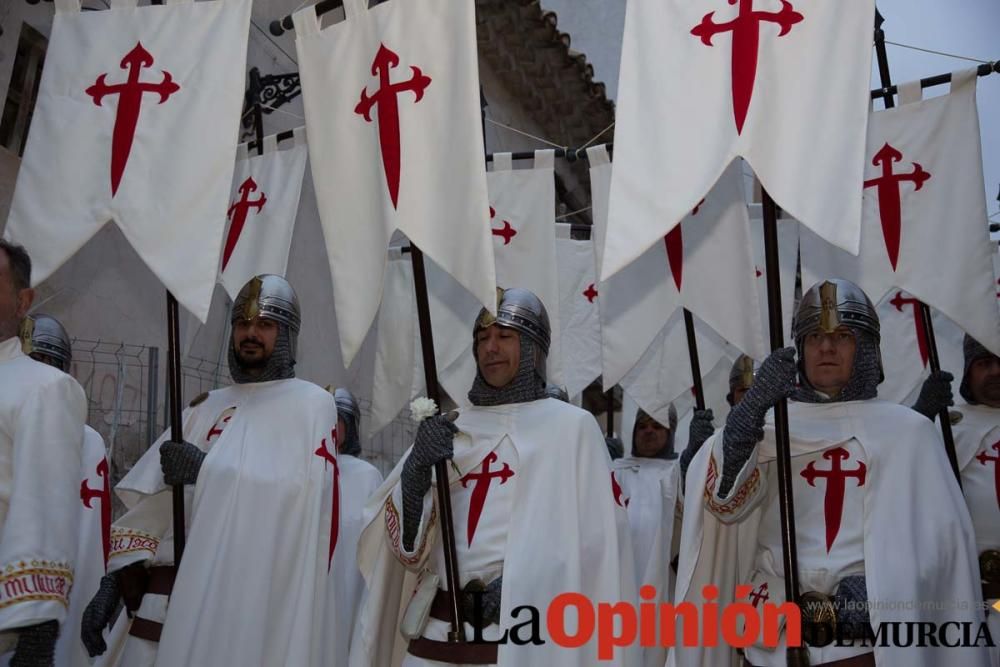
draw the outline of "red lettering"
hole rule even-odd
[[[563,593],[556,596],[549,605],[547,612],[546,624],[550,636],[557,645],[566,648],[577,648],[582,646],[590,640],[594,632],[595,620],[594,608],[587,597],[579,593]],[[571,606],[577,607],[578,618],[576,634],[571,636],[566,632],[565,623],[565,610]]]

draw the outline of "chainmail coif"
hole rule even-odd
[[[342,454],[354,456],[359,456],[362,450],[358,430],[357,419],[350,415],[346,414],[342,415],[345,426],[345,432],[344,441],[339,449]]]
[[[234,382],[238,384],[264,382],[291,378],[295,377],[294,367],[295,363],[292,358],[290,334],[287,324],[279,323],[279,332],[274,348],[261,373],[256,376],[252,375],[240,365],[232,339],[229,346],[228,359],[230,374]]]
[[[474,406],[495,406],[534,401],[545,397],[546,381],[535,371],[535,342],[526,335],[520,334],[520,359],[516,375],[511,382],[500,388],[493,387],[486,382],[477,366],[476,376],[468,397]]]

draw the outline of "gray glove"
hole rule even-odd
[[[104,654],[107,648],[103,636],[103,631],[113,620],[121,595],[116,572],[103,575],[97,592],[84,610],[81,621],[81,639],[91,658]]]
[[[169,486],[182,485],[195,485],[201,465],[207,454],[189,442],[181,442],[167,441],[162,444],[160,448],[161,469],[162,469],[165,483]]]
[[[455,418],[448,415],[436,415],[422,421],[419,425],[412,450],[401,471],[401,484],[403,508],[403,546],[408,551],[412,550],[423,508],[423,499],[431,485],[431,471],[437,462],[453,457],[453,440],[459,429],[452,423]]]
[[[683,489],[687,471],[690,463],[706,440],[713,435],[715,430],[713,422],[714,418],[712,409],[700,410],[695,409],[689,427],[689,441],[679,460],[681,473],[682,489]]]
[[[860,636],[870,624],[870,619],[865,575],[853,575],[844,578],[839,583],[833,595],[833,601],[838,627],[843,628],[845,637],[853,637]]]
[[[955,377],[950,373],[942,370],[936,372],[932,372],[924,382],[917,400],[912,409],[923,415],[932,421],[946,408],[954,405],[954,401],[951,384]]]
[[[475,605],[475,600],[478,595],[480,602],[480,619],[482,623],[479,627],[485,627],[491,624],[499,624],[502,586],[502,576],[495,579],[487,585],[485,589],[475,594],[469,584],[463,591],[462,601],[463,611],[463,620],[476,626]]]
[[[620,439],[613,436],[606,436],[605,441],[609,454],[612,460],[615,460],[623,457],[624,453],[624,448]]]
[[[18,638],[16,647],[9,663],[10,667],[51,667],[54,663],[55,644],[59,633],[59,625],[57,621],[51,620],[17,630]]]
[[[764,435],[763,426],[768,410],[795,391],[797,370],[794,347],[786,347],[775,351],[764,360],[755,376],[754,382],[740,403],[733,407],[728,416],[723,436],[724,463],[718,493],[722,497],[728,494],[739,473]]]

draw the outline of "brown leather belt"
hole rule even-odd
[[[497,663],[498,650],[497,645],[492,643],[455,643],[438,641],[421,637],[410,641],[408,649],[409,653],[417,657],[452,664],[466,664],[487,665]],[[450,596],[447,591],[438,589],[430,607],[429,615],[437,620],[450,623],[452,619],[452,612]],[[471,623],[471,618],[465,620]]]
[[[148,569],[149,578],[145,593],[149,594],[164,595],[169,596],[172,592],[177,570],[175,566],[155,566]],[[159,642],[163,627],[161,623],[137,616],[132,621],[129,630],[129,635],[154,642]]]
[[[498,646],[494,643],[454,643],[432,640],[421,637],[409,641],[408,652],[412,655],[422,658],[450,664],[463,664],[486,665],[495,664],[498,659]]]

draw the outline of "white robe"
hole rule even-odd
[[[673,534],[680,490],[680,468],[678,459],[664,459],[631,456],[613,461],[612,466],[617,480],[627,501],[627,509],[638,586],[653,585],[658,593],[655,599],[659,604],[672,601],[674,579],[671,568]],[[647,667],[662,667],[667,654],[666,647],[643,647],[643,664]]]
[[[110,535],[105,535],[101,514],[107,510],[109,519],[111,514],[110,476],[104,440],[98,432],[86,425],[83,444],[82,468],[80,473],[78,505],[80,530],[74,578],[67,619],[60,629],[60,634],[56,646],[55,665],[59,667],[89,667],[90,659],[80,636],[80,626],[83,612],[99,588],[100,582],[105,573],[105,540]],[[84,485],[91,491],[101,493],[108,491],[108,496],[90,498],[88,507],[83,501]],[[105,501],[109,505],[105,511]]]
[[[349,647],[352,631],[364,600],[365,586],[357,560],[357,549],[363,527],[363,510],[368,499],[384,480],[378,469],[366,461],[351,455],[339,454],[338,459],[340,474],[340,519],[338,543],[333,562],[330,580],[336,583],[327,604],[337,610],[337,626],[328,628],[332,657],[325,663],[331,667],[347,666]]]
[[[335,469],[320,453],[336,454],[336,409],[332,396],[312,383],[291,379],[235,385],[211,392],[206,399],[184,411],[184,434],[188,441],[208,451],[192,493],[187,493],[187,544],[168,605],[164,596],[145,595],[138,615],[155,621],[164,620],[159,645],[131,636],[117,659],[125,667],[141,667],[154,661],[157,667],[216,665],[264,666],[325,664],[325,634],[336,622],[334,610],[327,610],[327,592],[335,586],[329,576],[332,519],[338,511],[333,493]],[[171,492],[163,483],[158,446],[170,435],[165,433],[115,489],[131,511],[114,524],[111,572],[132,562],[172,563]]]
[[[868,596],[874,603],[869,612],[873,628],[884,622],[969,622],[975,632],[983,618],[973,532],[968,512],[948,467],[940,437],[932,423],[904,406],[875,400],[816,405],[789,403],[792,463],[798,458],[855,441],[863,448],[867,469],[863,503],[863,556]],[[759,551],[758,536],[763,530],[761,506],[748,506],[737,522],[725,524],[706,508],[695,512],[704,502],[714,462],[713,452],[723,436],[722,429],[710,439],[690,464],[675,599],[701,604],[704,584],[718,585],[720,608],[732,600],[736,584],[750,584],[748,579]],[[875,646],[875,660],[880,667],[903,665],[929,667],[953,664],[984,666],[990,664],[986,648],[912,648]],[[733,650],[721,643],[718,648],[686,647],[670,651],[668,665],[718,667],[732,665]],[[774,429],[769,419],[764,439],[739,475],[731,495],[736,498],[744,481],[760,470],[763,481],[775,457]],[[781,642],[768,664],[784,664],[784,646]],[[797,534],[824,532],[817,526],[796,525]],[[941,601],[940,607],[919,609],[912,601]],[[770,525],[779,522],[776,514],[764,518]],[[852,518],[844,515],[842,531]],[[821,662],[811,655],[813,665]]]
[[[989,550],[1000,550],[1000,496],[997,492],[995,467],[997,463],[992,460],[1000,455],[992,446],[1000,440],[1000,409],[979,405],[961,405],[956,408],[962,415],[962,419],[952,427],[956,448],[956,455],[961,473],[963,493],[970,512],[975,533],[977,554]],[[991,650],[993,665],[1000,666],[1000,613],[990,609],[987,613],[991,635],[998,646]],[[996,599],[984,600],[988,608]]]
[[[74,573],[79,531],[79,478],[87,404],[83,389],[70,375],[23,355],[20,339],[15,336],[0,342],[0,650],[11,649],[16,641],[15,629],[51,620],[65,622]]]
[[[495,549],[498,540],[504,544],[500,614],[501,632],[528,619],[526,612],[512,618],[513,608],[528,604],[539,610],[542,645],[500,644],[497,664],[506,667],[529,665],[564,667],[597,664],[596,638],[578,649],[559,648],[548,635],[545,622],[546,608],[557,594],[578,591],[593,601],[638,603],[625,511],[616,501],[610,483],[610,462],[601,432],[591,414],[551,398],[526,403],[462,409],[456,424],[460,430],[454,441],[454,470],[450,465],[449,486],[457,494],[461,477],[478,470],[488,454],[499,451],[496,467],[508,461],[516,474],[504,484],[493,484],[490,494],[497,493],[509,507],[499,531],[489,523],[490,498],[475,532],[476,543],[470,545],[468,515],[454,514],[456,541],[465,544],[470,557],[482,534],[487,551]],[[426,494],[423,515],[412,554],[400,553],[400,474],[407,452],[365,508],[366,525],[359,548],[359,560],[370,594],[355,630],[350,663],[353,667],[396,667],[406,657],[410,664],[434,664],[407,655],[398,620],[413,589],[417,571],[437,571],[441,550],[438,534],[435,488]],[[632,647],[617,650],[607,665],[638,665],[638,652]],[[459,557],[459,572],[462,585],[472,577]],[[405,569],[399,557],[410,560]]]

